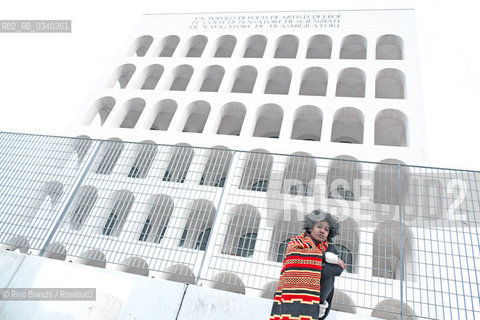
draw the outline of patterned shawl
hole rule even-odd
[[[291,239],[287,246],[285,257],[280,275],[279,283],[275,295],[270,320],[307,320],[318,319],[320,298],[320,283],[322,267],[323,254],[326,250],[328,245],[326,241],[316,246],[311,238],[303,234]]]

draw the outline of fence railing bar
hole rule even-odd
[[[221,217],[220,219],[221,214],[219,214],[220,210],[222,209],[221,204],[225,193],[225,189],[229,188],[229,180],[231,179],[230,174],[233,166],[232,165],[234,161],[236,153],[237,152],[233,151],[230,160],[229,166],[225,177],[225,182],[220,194],[218,202],[216,206],[216,210],[215,214],[213,218],[213,223],[211,227],[211,232],[206,244],[205,251],[201,260],[197,278],[195,283],[198,284],[203,271],[207,255],[209,254],[214,246],[210,244],[216,242],[211,239],[217,238],[213,231],[217,229],[219,224],[221,224]]]

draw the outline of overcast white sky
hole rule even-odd
[[[430,165],[435,166],[480,170],[479,129],[480,107],[478,95],[480,91],[480,47],[478,39],[480,2],[473,0],[446,1],[442,0],[395,1],[391,0],[343,0],[261,1],[255,0],[227,1],[213,0],[195,1],[191,0],[155,1],[138,0],[125,2],[108,0],[63,1],[26,0],[0,2],[0,19],[63,19],[72,20],[72,34],[16,34],[0,33],[0,131],[51,134],[58,135],[63,133],[66,126],[81,106],[99,78],[143,13],[194,12],[289,11],[340,9],[415,8],[419,46]]]

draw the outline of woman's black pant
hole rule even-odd
[[[334,276],[326,276],[322,275],[320,283],[321,287],[320,294],[320,303],[323,303],[331,294],[333,297],[333,294],[335,278]]]
[[[329,305],[324,315],[321,319],[325,319],[329,313],[330,309],[331,309],[334,291],[334,287],[335,277],[340,275],[343,271],[339,265],[336,265],[327,263],[323,263],[322,267],[322,271],[320,283],[320,303],[323,304],[326,300]]]

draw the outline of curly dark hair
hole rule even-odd
[[[332,239],[339,234],[340,229],[340,225],[338,221],[331,214],[324,211],[320,209],[316,209],[304,217],[304,229],[305,233],[310,234],[310,230],[315,224],[315,223],[324,221],[329,224],[329,233],[327,239],[328,242],[331,242]]]

